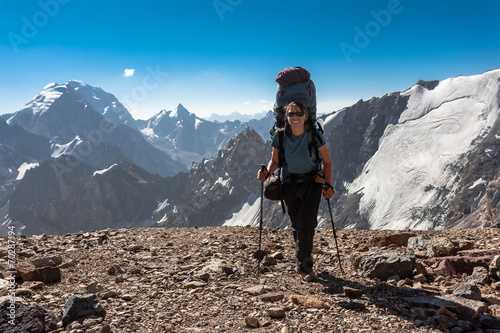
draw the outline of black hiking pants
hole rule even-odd
[[[322,185],[311,180],[302,184],[293,184],[288,182],[284,182],[283,197],[287,207],[292,226],[295,245],[295,249],[297,265],[297,271],[302,272],[311,273],[313,265],[312,256],[313,240],[317,223],[317,216],[322,193]],[[298,190],[303,193],[302,199],[297,196]],[[308,186],[305,190],[299,190],[303,186]]]

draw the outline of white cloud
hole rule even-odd
[[[260,100],[260,103],[265,104],[267,104],[272,103],[272,102],[265,100]]]
[[[249,101],[245,101],[244,104],[247,105],[252,103]]]
[[[134,75],[135,71],[135,69],[125,69],[124,72],[124,76],[126,77],[130,77]]]

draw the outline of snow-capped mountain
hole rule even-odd
[[[126,125],[133,128],[137,127],[136,121],[125,106],[112,94],[105,91],[99,87],[93,87],[83,82],[76,80],[71,80],[66,84],[80,93],[90,105],[110,122],[116,125],[121,124]]]
[[[193,162],[199,162],[204,158],[208,158],[217,155],[218,151],[225,148],[231,138],[244,131],[247,125],[238,121],[221,123],[216,123],[202,119],[191,113],[180,104],[173,110],[163,110],[148,120],[140,129],[146,138],[155,146],[174,158],[183,162],[186,166],[190,167]]]
[[[64,85],[50,84],[22,109],[11,116],[6,122],[10,125],[18,125],[29,132],[43,136],[52,140],[53,157],[59,156],[62,151],[81,161],[98,168],[102,168],[121,161],[127,160],[140,166],[153,173],[169,176],[188,169],[148,143],[138,131],[126,125],[128,112],[110,95],[97,88],[93,88],[81,82],[75,81],[70,81]],[[94,103],[103,113],[116,120],[116,124],[109,121],[94,108]],[[104,106],[105,101],[111,103],[109,107]]]
[[[264,118],[267,114],[269,112],[264,111],[253,115],[243,114],[240,113],[236,111],[233,112],[227,115],[221,115],[214,113],[207,118],[205,118],[206,120],[214,122],[218,122],[222,123],[228,121],[234,121],[247,122],[251,120],[258,120]]]
[[[499,199],[494,197],[499,192],[498,183],[500,176],[500,128],[499,124],[500,70],[496,69],[479,75],[457,77],[438,82],[420,83],[402,93],[397,93],[353,105],[326,119],[327,128],[332,127],[328,139],[337,177],[336,187],[342,194],[335,210],[336,221],[343,227],[381,229],[431,229],[458,226],[480,208],[481,218],[467,222],[468,226],[490,225],[499,222]],[[328,124],[336,121],[336,126]]]

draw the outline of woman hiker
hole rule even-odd
[[[297,272],[304,275],[307,282],[315,279],[312,256],[313,240],[317,223],[317,217],[322,191],[325,198],[330,198],[335,194],[331,185],[332,177],[332,165],[325,140],[321,132],[316,131],[316,147],[323,163],[325,178],[325,185],[319,182],[314,182],[319,163],[316,152],[310,152],[309,135],[311,124],[307,122],[308,116],[306,107],[301,102],[293,102],[285,106],[285,123],[283,143],[279,145],[277,132],[272,143],[273,150],[271,159],[266,170],[259,170],[257,177],[260,181],[264,180],[279,167],[280,146],[284,151],[283,176],[284,181],[283,188],[283,198],[288,210],[292,226],[295,245]]]

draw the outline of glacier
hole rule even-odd
[[[474,149],[489,132],[499,115],[498,89],[500,77],[499,69],[472,76],[461,76],[441,81],[432,91],[417,84],[401,94],[409,97],[408,104],[397,123],[387,127],[380,141],[378,150],[365,165],[360,175],[349,185],[348,193],[361,195],[358,213],[368,220],[371,229],[403,229],[407,228],[420,230],[438,229],[442,226],[444,216],[427,217],[426,211],[447,205],[456,192],[461,175],[460,171],[467,159],[463,158]]]

